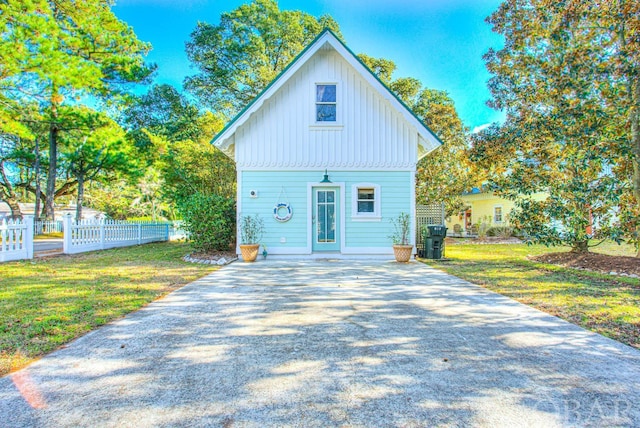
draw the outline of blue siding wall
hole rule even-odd
[[[317,183],[322,180],[324,171],[242,171],[239,186],[240,215],[252,215],[258,213],[265,221],[265,235],[262,240],[269,250],[276,249],[283,253],[289,248],[294,252],[309,245],[307,241],[309,214],[308,183]],[[391,249],[391,242],[388,237],[393,230],[390,220],[401,212],[410,212],[413,191],[412,173],[408,171],[329,171],[329,179],[336,184],[344,183],[345,204],[341,211],[345,221],[345,244],[348,248],[365,250],[372,247],[381,248],[385,247]],[[352,216],[352,187],[360,182],[380,185],[381,217],[380,221],[353,221]],[[273,206],[279,202],[287,202],[292,206],[293,216],[288,222],[280,223],[273,218]],[[258,198],[251,198],[249,193],[253,190],[257,191]],[[281,244],[281,238],[285,238],[286,242]]]

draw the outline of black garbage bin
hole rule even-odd
[[[425,246],[423,251],[428,259],[441,259],[444,252],[444,240],[446,236],[447,227],[442,226],[427,226],[426,236],[424,240]]]

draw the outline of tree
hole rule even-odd
[[[155,148],[149,135],[154,135],[171,142],[189,140],[194,140],[202,136],[198,121],[200,116],[198,108],[172,86],[164,84],[152,86],[147,93],[131,99],[122,116],[123,126],[129,130],[129,137],[143,154]],[[147,153],[148,157],[152,158],[153,154]]]
[[[631,155],[623,133],[616,124],[622,106],[606,94],[622,81],[606,70],[615,48],[610,43],[612,35],[597,23],[595,2],[528,0],[507,0],[488,20],[495,31],[505,36],[505,47],[499,51],[490,50],[485,56],[488,69],[494,74],[488,85],[492,93],[491,107],[505,111],[507,115],[504,125],[495,125],[475,138],[472,158],[489,170],[491,186],[501,194],[516,201],[518,209],[512,213],[511,220],[521,227],[534,241],[552,245],[566,242],[576,251],[587,251],[592,237],[619,239],[621,231],[614,223],[613,213],[626,189],[628,178],[616,176],[623,159]],[[547,192],[550,196],[544,201],[537,201],[530,197],[537,192]],[[563,227],[553,227],[559,221]],[[620,7],[624,2],[614,2]]]
[[[416,194],[418,202],[426,204],[437,203],[445,203],[445,209],[448,215],[460,210],[462,206],[460,197],[463,192],[469,189],[478,177],[472,173],[467,154],[467,130],[458,115],[453,101],[446,92],[424,87],[419,80],[412,78],[404,78],[392,79],[396,66],[394,62],[383,58],[374,58],[361,53],[359,57],[378,77],[385,84],[444,142],[443,146],[419,162],[416,177]]]
[[[179,141],[170,145],[161,163],[161,168],[164,178],[167,192],[173,202],[178,204],[195,193],[206,195],[212,194],[231,199],[235,198],[235,185],[236,173],[234,163],[222,152],[210,143],[210,137],[221,130],[224,122],[222,118],[206,111],[197,120],[199,135],[198,139]]]
[[[133,148],[126,140],[124,130],[112,120],[105,116],[83,108],[81,114],[85,114],[92,123],[91,128],[85,131],[75,132],[70,132],[64,135],[66,151],[62,155],[62,160],[68,170],[77,182],[76,215],[77,221],[82,218],[85,184],[91,181],[106,181],[115,177],[117,173],[128,173],[137,166],[133,154]]]
[[[210,143],[211,136],[220,131],[225,123],[221,115],[208,112],[201,113],[189,100],[169,85],[152,86],[149,92],[134,99],[123,115],[123,122],[128,128],[128,135],[147,161],[148,168],[152,168],[161,174],[163,199],[167,203],[174,206],[195,193],[213,194],[233,199],[235,192],[235,167],[232,161]]]
[[[15,187],[14,181],[11,177],[11,170],[17,162],[20,155],[20,150],[21,140],[17,137],[13,135],[6,135],[0,135],[0,200],[4,201],[9,207],[11,211],[11,218],[15,219],[22,218],[22,213],[18,203],[19,199]]]
[[[85,96],[112,97],[120,91],[126,82],[141,82],[153,71],[144,65],[143,58],[151,46],[138,40],[130,27],[117,19],[110,9],[112,3],[107,0],[90,0],[79,2],[68,0],[35,0],[26,2],[0,2],[0,30],[2,34],[0,54],[3,60],[3,68],[0,100],[8,100],[2,114],[11,118],[13,124],[21,122],[20,112],[17,108],[23,100],[36,101],[46,116],[49,145],[49,162],[45,209],[46,216],[52,219],[56,180],[59,136],[61,131],[75,128],[72,118],[63,114],[63,110]]]
[[[186,45],[186,51],[189,59],[199,70],[199,74],[189,77],[185,81],[185,87],[195,95],[203,105],[215,112],[224,114],[227,118],[231,117],[250,102],[254,98],[325,28],[329,28],[339,35],[339,26],[328,14],[317,18],[300,11],[280,11],[276,0],[255,0],[248,4],[245,4],[230,12],[222,14],[219,25],[199,22]]]

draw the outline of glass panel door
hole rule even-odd
[[[339,242],[339,227],[338,214],[339,210],[338,201],[338,189],[332,188],[314,188],[314,234],[313,251],[338,251],[340,247]]]

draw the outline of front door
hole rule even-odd
[[[340,210],[339,201],[339,188],[327,187],[313,187],[313,225],[312,229],[313,233],[313,243],[312,247],[314,252],[319,251],[340,251],[339,214]]]

